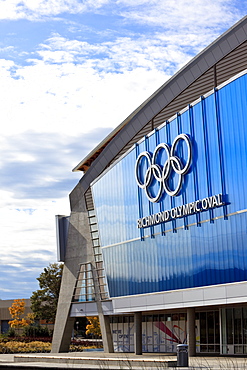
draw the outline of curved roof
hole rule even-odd
[[[247,40],[247,16],[245,16],[195,57],[165,83],[117,127],[76,166],[73,171],[86,171],[79,183],[86,192],[92,181],[102,173],[107,166],[127,143],[154,117],[173,100],[201,76],[223,58],[240,45]]]

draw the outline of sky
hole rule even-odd
[[[82,159],[135,109],[188,61],[246,14],[247,6],[246,0],[105,0],[0,0],[0,214],[0,299],[29,298],[38,287],[37,278],[47,265],[57,261],[56,246],[55,215],[70,215],[69,194],[78,182],[83,173],[71,171]]]

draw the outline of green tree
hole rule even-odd
[[[32,293],[31,299],[31,308],[34,313],[36,318],[44,320],[47,322],[54,322],[55,318],[58,300],[62,276],[63,264],[52,263],[47,266],[37,279],[39,281],[39,285],[40,289]]]

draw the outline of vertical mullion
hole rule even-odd
[[[145,149],[148,153],[149,151],[149,140],[146,134],[145,137]],[[152,215],[153,213],[153,203],[151,201],[147,201],[149,202],[149,215]],[[154,238],[154,226],[151,225],[149,226],[151,238]]]
[[[160,144],[160,140],[159,131],[156,127],[155,130],[155,138],[156,146]],[[165,228],[165,223],[163,222],[160,224],[161,228],[161,233],[164,237],[166,235]],[[163,212],[164,210],[164,206],[163,201],[161,201],[159,202],[160,212]],[[162,200],[162,197],[161,198]]]
[[[220,112],[219,97],[218,95],[219,93],[217,88],[215,88],[214,91],[215,102],[216,110],[217,134],[218,136],[218,145],[220,164],[221,183],[222,191],[222,195],[224,196],[226,195],[226,191],[225,172],[224,166],[223,149],[222,136],[221,121]],[[226,220],[228,219],[227,214],[227,204],[223,205],[223,209],[224,219]]]
[[[178,130],[178,134],[180,134],[182,133],[181,120],[181,116],[178,112],[177,115],[177,120]],[[184,216],[183,219],[184,225],[184,229],[187,230],[188,230],[188,216]],[[182,193],[182,198],[183,204],[186,204],[187,202],[186,192],[184,190]],[[183,159],[183,147],[181,147],[181,156]]]
[[[201,98],[201,103],[202,113],[203,125],[204,145],[204,149],[206,164],[206,170],[207,188],[207,192],[209,197],[212,196],[211,174],[210,166],[209,153],[208,135],[207,130],[207,122],[205,104],[205,99],[202,95]],[[210,223],[213,223],[215,221],[213,220],[214,214],[213,209],[209,209],[210,221]]]
[[[138,185],[137,187],[138,195],[138,202],[139,214],[139,218],[143,218],[143,212],[142,195],[141,189]],[[135,148],[136,156],[136,160],[137,160],[139,153],[139,146],[136,142]],[[140,238],[142,242],[144,239],[144,232],[143,228],[140,228]]]
[[[194,189],[195,199],[198,200],[199,200],[198,180],[198,176],[196,164],[194,162],[194,168],[192,172],[193,173]],[[194,129],[194,121],[193,110],[193,106],[191,105],[189,105],[189,115],[190,125],[191,135],[194,141],[195,134]],[[197,225],[198,227],[201,226],[201,219],[200,214],[198,211],[196,214]]]
[[[168,122],[167,120],[166,129],[167,135],[167,139],[168,143],[171,143],[170,130],[169,120]],[[172,219],[172,225],[173,233],[176,233],[177,229],[176,231],[176,223],[175,219]],[[170,196],[170,199],[171,209],[174,208],[174,200],[172,196]]]

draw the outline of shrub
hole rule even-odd
[[[7,331],[7,336],[10,337],[15,337],[16,335],[15,329],[13,328],[9,328],[8,333]]]
[[[23,331],[24,335],[28,337],[51,337],[51,333],[47,327],[43,327],[39,325],[34,326],[30,325],[30,326],[25,327]]]
[[[51,344],[38,341],[35,341],[28,343],[17,341],[11,341],[4,343],[5,342],[0,342],[0,353],[34,353],[41,352],[45,353],[46,352],[50,352],[51,348]]]

